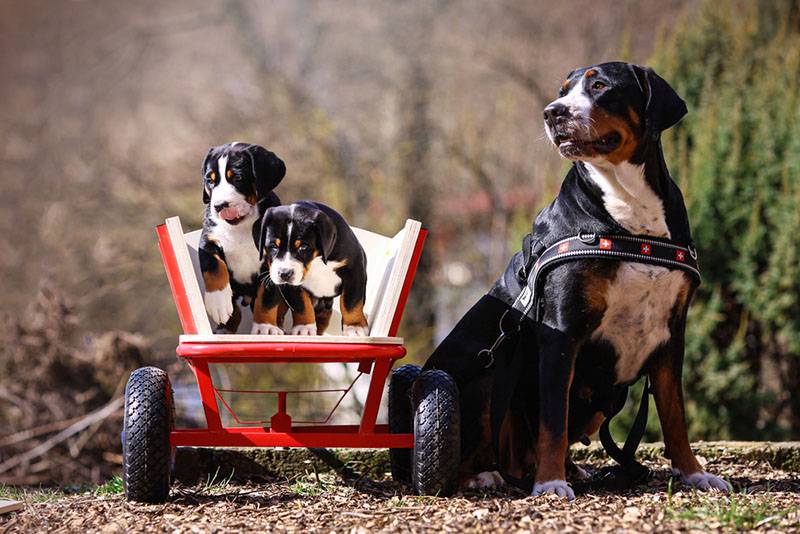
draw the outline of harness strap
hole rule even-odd
[[[628,485],[631,485],[650,476],[650,470],[635,459],[635,453],[645,432],[647,423],[650,391],[649,380],[645,377],[645,384],[639,408],[627,438],[621,450],[611,435],[609,427],[611,420],[623,409],[627,395],[627,387],[621,394],[612,412],[608,414],[599,431],[600,440],[604,448],[611,458],[619,464],[629,478]]]

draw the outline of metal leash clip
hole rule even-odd
[[[499,323],[500,334],[499,335],[490,348],[480,350],[477,354],[478,359],[484,355],[488,357],[488,361],[484,368],[487,369],[495,363],[494,353],[495,351],[509,335],[519,330],[520,326],[516,324],[516,329],[508,332],[503,329],[503,321],[511,310],[506,310],[500,318]]]

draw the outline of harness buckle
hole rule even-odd
[[[584,233],[579,231],[577,235],[578,239],[584,243],[588,245],[592,245],[596,242],[597,238],[597,233],[593,232],[589,233]]]

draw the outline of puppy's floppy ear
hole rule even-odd
[[[320,251],[323,262],[327,263],[328,258],[332,252],[337,238],[337,230],[331,218],[324,212],[318,210],[313,217],[312,222],[315,233],[316,233],[318,250]]]
[[[661,132],[677,124],[688,111],[685,103],[670,85],[650,68],[636,65],[630,65],[633,73],[645,98],[645,106],[644,119],[646,133],[653,138],[658,138]]]
[[[251,161],[252,171],[254,177],[256,192],[259,198],[263,198],[279,184],[285,175],[286,169],[284,162],[272,152],[259,145],[249,145],[245,150],[249,156]]]
[[[259,258],[260,261],[263,261],[263,254],[265,246],[266,230],[268,226],[272,208],[268,208],[265,212],[261,219],[259,235],[257,246],[258,246]]]
[[[211,147],[208,152],[204,159],[201,170],[201,174],[203,181],[203,203],[207,205],[210,201],[210,192],[206,184],[205,179],[205,175],[206,169],[213,152],[215,148]]]

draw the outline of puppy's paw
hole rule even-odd
[[[720,477],[704,471],[701,471],[686,475],[681,474],[682,482],[687,485],[704,491],[713,490],[717,490],[726,493],[730,493],[732,489],[731,485],[726,481]]]
[[[251,334],[256,335],[256,334],[265,335],[283,335],[284,331],[277,326],[271,324],[265,323],[256,323],[254,322],[251,329]]]
[[[210,291],[205,293],[205,304],[208,315],[213,325],[226,324],[233,313],[232,288],[228,285],[222,289],[217,291]]]
[[[474,476],[467,480],[463,485],[465,488],[472,489],[486,489],[499,488],[505,486],[505,481],[498,471],[485,471]]]
[[[302,335],[313,336],[317,334],[317,328],[316,324],[311,323],[313,324],[295,325],[291,328],[290,335]]]
[[[356,336],[369,336],[369,331],[367,326],[351,325],[343,325],[343,335],[351,337]]]
[[[534,496],[539,496],[549,494],[554,494],[561,498],[566,498],[570,501],[575,500],[575,495],[572,489],[565,480],[554,480],[541,483],[535,483],[531,495]]]

